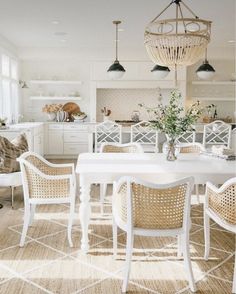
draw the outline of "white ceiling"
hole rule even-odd
[[[94,50],[102,50],[102,48],[112,48],[114,45],[114,28],[111,20],[118,19],[122,20],[121,27],[125,30],[120,33],[120,41],[121,51],[124,48],[132,48],[132,50],[143,48],[143,35],[145,25],[157,15],[171,0],[62,0],[0,0],[0,34],[20,48],[33,47],[50,48],[64,47],[72,49],[79,48]],[[227,42],[235,39],[235,0],[184,0],[200,18],[208,19],[213,21],[211,48],[216,47],[235,46]],[[56,36],[54,32],[66,32],[67,36]],[[174,17],[174,4],[170,12],[172,12],[164,15]],[[51,24],[53,20],[58,20],[61,22],[57,25]],[[61,39],[66,39],[66,42],[62,42]]]

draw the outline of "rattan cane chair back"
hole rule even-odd
[[[192,143],[188,144],[179,144],[180,149],[180,153],[191,153],[198,154],[202,152],[200,151],[204,151],[204,148],[202,144],[198,143]]]
[[[59,198],[65,198],[70,196],[70,182],[69,178],[65,179],[50,179],[45,177],[49,176],[72,175],[72,167],[55,167],[48,165],[46,161],[41,159],[37,155],[33,154],[29,154],[29,156],[25,157],[21,163],[24,168],[22,171],[24,173],[25,171],[25,178],[27,182],[28,192],[29,198],[40,198],[47,199],[54,198],[52,199]]]
[[[143,150],[141,145],[137,143],[120,144],[110,143],[103,143],[101,146],[100,152],[107,153],[143,153]]]
[[[138,183],[133,182],[130,184],[132,199],[132,212],[133,228],[145,229],[164,230],[183,228],[183,219],[187,194],[188,183],[182,183],[178,185],[167,188],[154,188]],[[115,206],[122,222],[127,223],[127,198],[127,183],[123,183],[120,187],[117,194],[115,196]]]
[[[215,212],[222,220],[232,225],[236,225],[236,180],[235,183],[226,188],[223,192],[217,192],[208,187],[206,192],[208,196],[208,208]]]

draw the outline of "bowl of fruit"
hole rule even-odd
[[[77,112],[79,113],[74,113],[70,116],[72,116],[74,120],[74,122],[82,122],[86,119],[87,115],[83,112]]]

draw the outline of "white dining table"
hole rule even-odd
[[[121,177],[127,175],[158,183],[165,183],[189,176],[193,176],[196,184],[205,184],[208,180],[216,184],[221,184],[231,178],[236,176],[236,168],[235,161],[228,161],[203,155],[193,154],[179,154],[177,160],[173,162],[167,161],[164,154],[160,153],[144,153],[140,154],[130,153],[84,153],[79,155],[76,168],[76,173],[79,174],[80,196],[80,202],[79,216],[81,224],[82,233],[81,248],[84,252],[88,252],[89,246],[88,230],[91,212],[90,197],[91,184],[98,183],[112,183]]]

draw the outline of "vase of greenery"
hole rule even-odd
[[[194,131],[194,124],[196,123],[202,112],[202,111],[198,102],[190,106],[190,108],[185,111],[181,103],[182,99],[180,92],[174,89],[171,93],[170,100],[168,105],[163,105],[161,102],[156,108],[150,108],[144,107],[147,109],[148,113],[152,113],[153,121],[150,122],[150,126],[154,129],[161,132],[165,134],[167,138],[166,149],[166,156],[167,160],[171,161],[175,161],[177,158],[177,150],[176,152],[177,144],[177,139],[182,135],[188,131]]]

